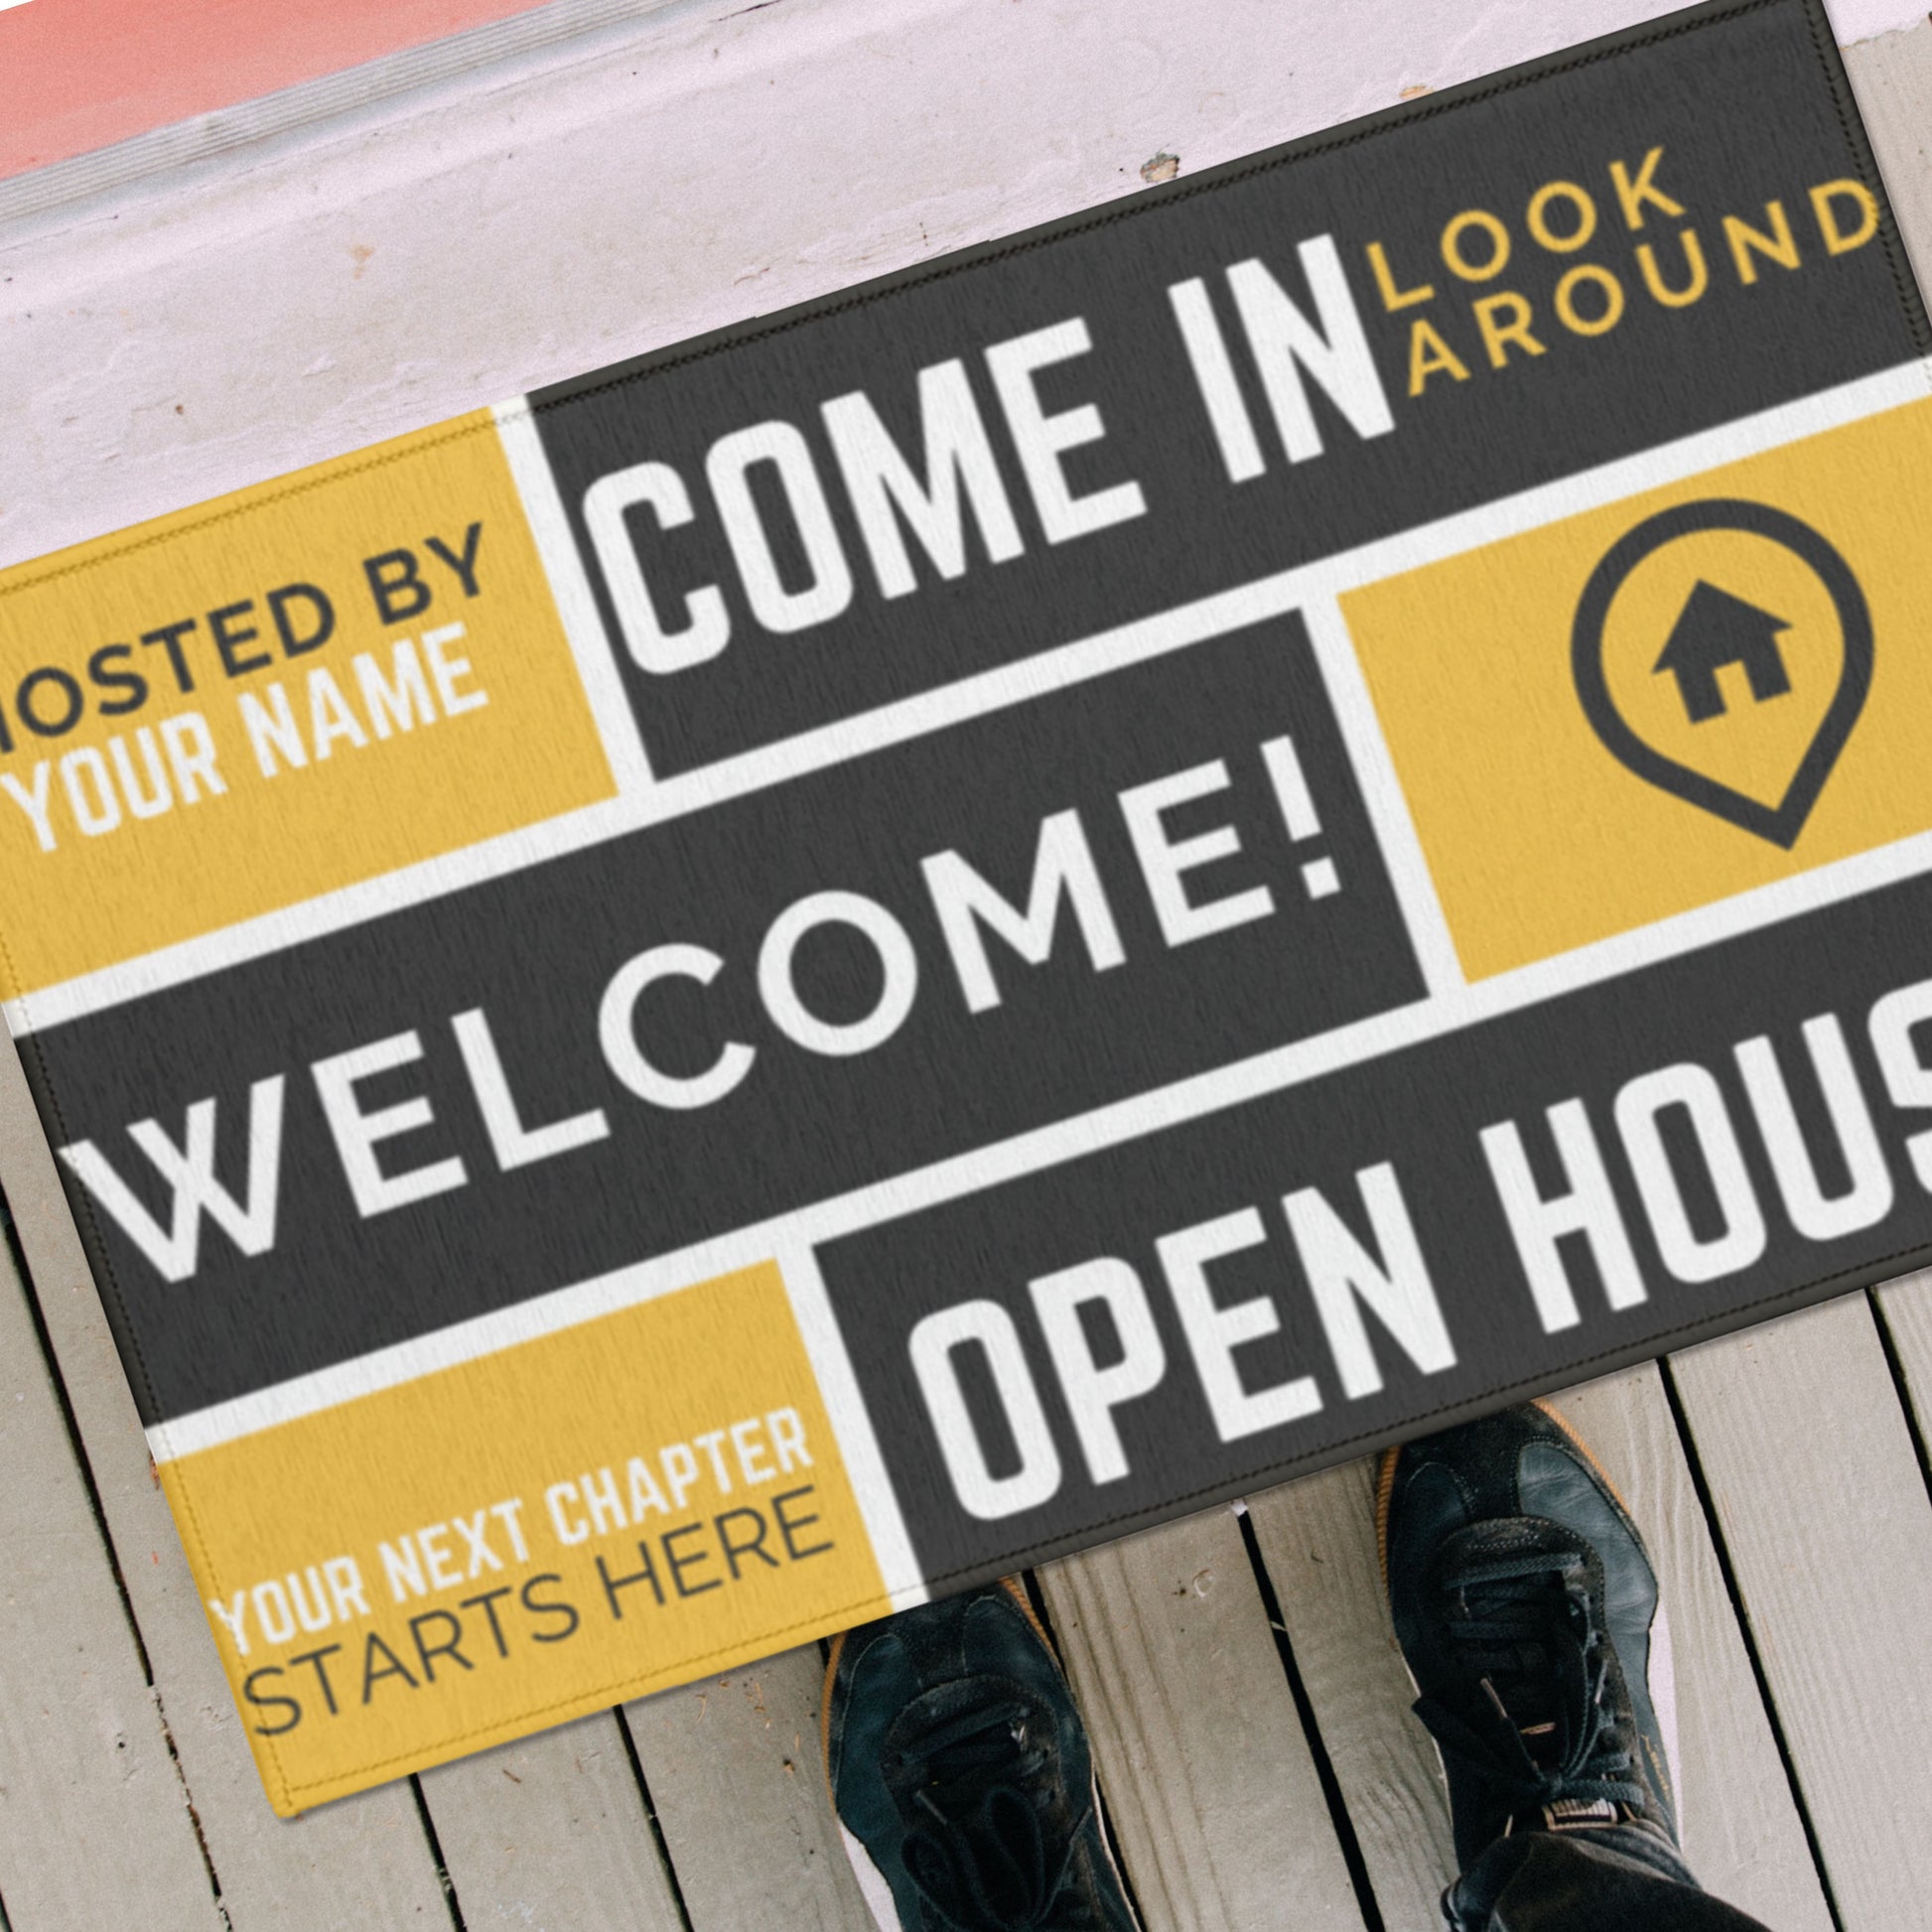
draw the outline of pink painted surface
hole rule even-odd
[[[0,179],[105,146],[151,129],[253,98],[529,9],[537,0],[32,0],[0,12]]]
[[[539,0],[0,0],[0,179],[454,34],[534,9]],[[1490,0],[1459,22],[1466,71],[1481,72],[1497,59],[1510,59],[1521,16],[1542,11],[1541,0]],[[1923,0],[1826,0],[1839,38],[1845,44],[1914,24],[1924,16]],[[1394,43],[1437,40],[1455,9],[1428,0],[1383,29]],[[1592,24],[1571,32],[1559,16],[1550,19],[1546,37],[1558,45],[1596,30]],[[1300,1],[1286,10],[1303,34],[1325,10]],[[1348,11],[1373,20],[1390,12],[1382,0],[1347,0]],[[1330,20],[1320,33],[1348,40],[1345,24]],[[1658,9],[1635,0],[1631,12],[1645,15]]]
[[[671,343],[1143,189],[1143,166],[1175,155],[1181,178],[1239,156],[1673,10],[1678,0],[908,0],[721,1],[651,9],[579,47],[511,58],[465,85],[435,87],[109,195],[0,227],[0,568]],[[1830,0],[1841,39],[1880,29],[1932,0]],[[0,9],[0,73],[11,28],[57,0]]]

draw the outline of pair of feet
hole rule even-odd
[[[1420,1696],[1415,1709],[1443,1749],[1458,1859],[1466,1871],[1495,1840],[1516,1833],[1642,1829],[1676,1848],[1667,1653],[1654,1574],[1630,1515],[1589,1451],[1554,1408],[1537,1403],[1388,1451],[1377,1484],[1377,1533],[1396,1630]],[[1134,1932],[1136,1922],[1099,1822],[1086,1732],[1047,1641],[1017,1583],[1009,1582],[845,1632],[832,1646],[823,1721],[827,1772],[850,1854],[876,1920],[890,1932]]]

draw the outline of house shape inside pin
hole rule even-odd
[[[1787,621],[1700,579],[1690,596],[1653,670],[1674,675],[1689,719],[1694,725],[1725,714],[1727,707],[1716,673],[1728,664],[1741,664],[1753,701],[1760,702],[1789,693],[1791,686],[1777,634],[1791,627]]]

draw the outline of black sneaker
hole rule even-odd
[[[1420,1696],[1414,1709],[1440,1744],[1448,1779],[1456,1854],[1465,1872],[1494,1840],[1520,1830],[1564,1832],[1639,1827],[1678,1847],[1674,1787],[1675,1722],[1668,1640],[1654,1572],[1629,1513],[1587,1447],[1555,1409],[1539,1402],[1441,1433],[1385,1453],[1378,1488],[1378,1535],[1396,1631]]]
[[[1136,1932],[1136,1923],[1103,1836],[1085,1730],[1057,1663],[1017,1583],[1009,1581],[844,1632],[833,1641],[824,1698],[823,1742],[828,1780],[850,1858],[875,1919],[884,1932]]]

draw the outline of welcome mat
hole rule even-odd
[[[1908,1266],[1932,1244],[1931,392],[1921,312],[1821,11],[1799,0],[1718,5],[1010,241],[565,385],[16,571],[0,582],[0,811],[7,1017],[25,1056],[271,1801],[285,1813]]]

